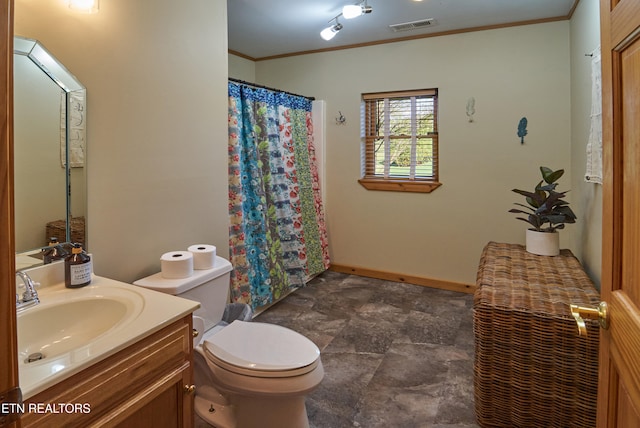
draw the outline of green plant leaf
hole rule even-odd
[[[564,222],[567,223],[574,223],[577,218],[575,214],[568,205],[564,205],[555,210],[562,215],[564,218]]]
[[[523,211],[523,210],[512,208],[514,209],[510,209],[509,212],[514,213],[518,213],[530,215],[531,213],[532,212]]]
[[[537,187],[537,190],[549,192],[550,191],[554,191],[558,184],[556,183],[552,183],[544,186]]]
[[[566,220],[565,216],[560,214],[555,214],[557,215],[550,215],[545,217],[546,221],[547,219],[549,223],[554,224],[560,224],[566,222]]]
[[[520,206],[529,210],[532,212],[535,212],[535,208],[530,206],[528,206],[524,204],[518,203],[514,203],[514,205]]]
[[[534,226],[534,227],[537,231],[541,231],[541,228],[544,223],[540,217],[532,214],[528,216],[528,223]]]
[[[555,171],[554,171],[547,167],[543,167],[541,166],[540,168],[543,178],[546,183],[551,184],[557,181],[564,174],[564,170],[562,169]]]
[[[528,204],[534,207],[538,208],[540,204],[544,202],[546,195],[544,192],[533,192],[517,189],[512,189],[512,191],[521,195],[525,197]]]

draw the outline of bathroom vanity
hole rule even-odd
[[[27,410],[22,419],[23,427],[62,426],[117,426],[190,427],[193,423],[193,390],[191,386],[192,373],[190,348],[191,338],[191,316],[187,316],[112,356],[25,400]],[[47,410],[47,405],[54,406]]]
[[[94,276],[91,285],[80,289],[67,289],[59,281],[38,291],[42,303],[18,315],[18,341],[20,384],[24,398],[23,427],[61,426],[126,426],[189,427],[193,425],[193,378],[192,312],[198,307],[198,303],[100,277]],[[38,349],[45,356],[41,360],[27,362]],[[42,280],[36,271],[34,281]]]

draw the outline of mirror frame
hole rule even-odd
[[[71,181],[71,166],[69,161],[71,152],[70,141],[70,127],[72,95],[75,103],[80,97],[83,110],[86,114],[86,89],[54,56],[50,54],[38,40],[31,39],[20,36],[14,35],[14,55],[21,55],[27,57],[59,87],[65,94],[66,106],[64,131],[65,145],[64,159],[65,173],[65,203],[66,207],[65,224],[65,242],[71,242],[71,200],[72,196]],[[25,254],[39,253],[43,247],[38,247],[33,250],[24,250]],[[21,258],[20,268],[26,267],[23,263],[25,257]],[[40,260],[34,259],[34,265],[42,264]],[[85,230],[85,247],[86,245],[86,228]]]

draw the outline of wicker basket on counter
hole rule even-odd
[[[53,237],[57,238],[59,242],[66,242],[66,220],[57,220],[46,223],[46,234],[43,246],[46,246],[52,236]],[[85,243],[85,217],[73,217],[71,220],[71,242],[83,244]]]
[[[490,242],[484,249],[481,257],[474,300],[474,323],[475,357],[474,370],[475,410],[478,423],[483,427],[595,427],[598,374],[599,327],[597,321],[586,320],[588,336],[579,336],[576,322],[569,311],[571,303],[595,308],[599,301],[599,294],[577,260],[569,250],[562,250],[559,256],[552,257],[529,254],[521,245]]]

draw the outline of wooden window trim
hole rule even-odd
[[[368,190],[393,191],[419,193],[430,193],[442,185],[439,181],[429,180],[418,180],[402,179],[388,178],[366,177],[358,180],[359,184],[366,188]]]
[[[384,98],[400,98],[414,96],[418,94],[418,93],[422,96],[437,96],[437,89],[432,89],[413,90],[401,91],[392,91],[386,92],[368,93],[362,94],[362,100],[372,100]]]

